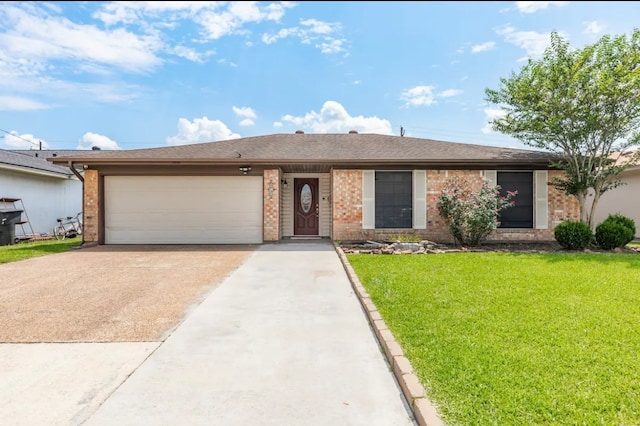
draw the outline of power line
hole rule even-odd
[[[1,131],[14,137],[25,141],[37,146],[41,149],[41,140],[40,143],[36,143],[32,141],[22,137],[18,135],[16,135],[8,131],[1,129],[0,130]]]

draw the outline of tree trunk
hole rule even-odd
[[[586,204],[587,193],[579,193],[575,195],[578,200],[579,203],[580,221],[586,224],[589,224],[589,216],[587,211]]]
[[[591,205],[590,211],[588,213],[588,223],[591,228],[594,229],[595,225],[593,222],[594,215],[601,195],[597,190],[594,194],[593,201]]]

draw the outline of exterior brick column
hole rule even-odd
[[[279,169],[271,169],[263,171],[263,241],[278,241],[280,238],[280,181],[281,177]]]
[[[85,171],[84,176],[83,192],[84,190],[83,205],[83,242],[88,243],[86,242],[98,243],[99,205],[98,182],[98,171],[90,169]]]
[[[362,170],[346,170],[336,169],[332,171],[332,189],[331,194],[333,229],[332,240],[358,240],[364,238],[369,231],[373,234],[372,230],[362,230],[362,223],[363,212],[362,207]]]

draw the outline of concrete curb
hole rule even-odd
[[[444,426],[435,407],[427,397],[424,389],[414,371],[409,361],[405,356],[401,347],[385,323],[372,300],[359,280],[342,249],[334,243],[335,248],[356,294],[366,314],[370,324],[398,383],[413,413],[416,420],[420,426]]]

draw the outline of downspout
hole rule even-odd
[[[79,180],[83,183],[84,183],[84,178],[75,168],[72,161],[68,161],[68,166],[70,169]]]
[[[74,174],[80,181],[82,185],[82,209],[83,213],[82,218],[82,224],[83,228],[82,237],[82,246],[85,242],[84,223],[85,223],[84,212],[84,208],[85,202],[84,204],[85,198],[84,181],[84,177],[78,172],[74,166],[72,161],[68,161],[68,166],[70,169]]]

